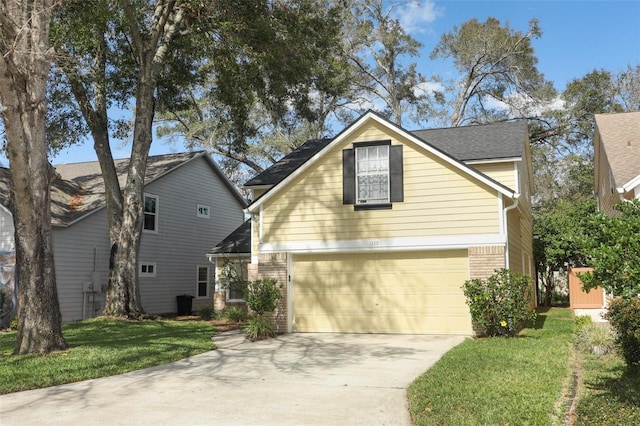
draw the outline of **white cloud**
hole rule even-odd
[[[420,83],[413,88],[414,94],[419,96],[424,94],[429,95],[436,92],[444,92],[445,88],[443,84],[436,82],[425,81]]]
[[[416,1],[412,1],[400,7],[395,9],[394,17],[399,20],[400,23],[407,33],[421,32],[425,32],[424,24],[432,23],[437,18],[443,15],[443,8],[437,7],[433,1],[428,0],[422,2]]]

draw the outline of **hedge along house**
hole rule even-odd
[[[245,201],[216,165],[208,153],[201,151],[153,156],[148,159],[145,183],[144,223],[139,253],[138,271],[142,304],[146,312],[153,314],[175,313],[177,309],[177,296],[185,294],[193,296],[193,307],[212,305],[214,270],[204,255],[210,244],[211,239],[220,240],[244,221]],[[63,322],[80,320],[101,314],[108,280],[110,247],[104,186],[98,162],[79,163],[56,165],[57,176],[51,188],[54,257],[58,294]],[[9,170],[0,168],[0,205],[0,214],[10,212],[9,195]],[[115,160],[121,186],[125,181],[129,163],[128,159]]]
[[[251,219],[249,280],[265,276],[277,278],[283,285],[283,298],[274,319],[280,332],[361,332],[365,333],[472,334],[471,319],[461,287],[466,279],[491,275],[495,269],[506,267],[533,276],[531,196],[532,178],[526,121],[519,121],[486,125],[410,132],[369,111],[333,138],[309,141],[245,184],[253,192],[254,200],[247,209]]]

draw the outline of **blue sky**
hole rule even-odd
[[[425,76],[434,73],[450,78],[453,72],[452,64],[445,61],[432,62],[428,56],[439,41],[441,35],[473,18],[484,21],[489,17],[495,17],[503,23],[508,22],[513,29],[525,32],[531,18],[537,18],[543,32],[542,37],[532,41],[538,60],[538,69],[561,91],[570,80],[583,76],[594,69],[605,69],[615,72],[622,70],[628,65],[640,65],[640,2],[635,0],[623,1],[515,1],[439,1],[435,0],[411,4],[398,11],[398,17],[402,19],[412,36],[423,43],[421,58],[416,59],[420,70]],[[94,161],[96,157],[90,142],[63,151],[51,160],[54,164],[67,162]],[[168,145],[157,139],[152,146],[151,155],[182,151],[184,147],[177,145]],[[130,146],[122,146],[121,142],[113,141],[114,157],[121,158],[129,156]],[[0,157],[0,165],[9,164],[4,157]]]

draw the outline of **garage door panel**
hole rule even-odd
[[[344,332],[433,333],[448,333],[467,334],[471,333],[469,313],[461,287],[468,276],[467,250],[454,251],[390,253],[313,255],[295,255],[293,262],[294,283],[293,288],[294,331]]]

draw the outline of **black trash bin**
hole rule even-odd
[[[185,294],[177,296],[177,316],[189,315],[193,314],[192,313],[192,301],[194,296]]]

